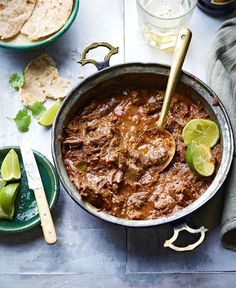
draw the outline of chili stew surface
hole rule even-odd
[[[190,170],[185,160],[186,148],[181,135],[183,128],[191,119],[200,118],[209,118],[200,102],[194,102],[185,96],[175,93],[165,127],[174,137],[176,144],[176,152],[174,158],[167,168],[160,172],[159,165],[166,158],[165,151],[154,150],[145,157],[143,152],[147,148],[148,132],[155,133],[155,128],[163,102],[164,92],[153,89],[139,89],[125,89],[110,92],[101,99],[94,100],[88,104],[78,116],[74,117],[66,127],[62,140],[63,161],[69,177],[83,199],[102,211],[117,217],[136,220],[155,219],[172,214],[184,208],[200,197],[207,189],[213,180],[215,175],[208,177],[201,177]],[[220,164],[221,148],[219,143],[213,149],[213,156],[216,166]]]

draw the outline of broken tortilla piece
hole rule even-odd
[[[30,17],[35,7],[36,0],[16,0],[12,1],[10,0],[0,0],[0,39],[2,40],[11,38],[17,34],[18,34],[20,30],[24,24]]]
[[[21,30],[22,33],[28,35],[28,38],[32,40],[37,40],[41,38],[49,36],[60,30],[64,26],[71,14],[73,6],[73,0],[47,0],[49,1],[42,0],[38,0],[33,13],[29,20],[24,25]]]
[[[21,100],[25,106],[30,106],[37,102],[44,102],[48,98],[58,99],[59,98],[64,98],[68,94],[71,89],[70,81],[66,79],[60,77],[57,70],[56,65],[52,58],[48,54],[43,54],[30,62],[27,66],[24,72],[24,84],[19,90]]]

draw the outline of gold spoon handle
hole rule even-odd
[[[163,128],[165,124],[168,113],[170,107],[172,96],[174,92],[180,76],[182,66],[191,40],[192,34],[192,32],[188,29],[182,29],[178,34],[175,48],[172,63],[169,77],[163,103],[162,108],[159,119],[158,118],[157,125],[159,128]]]

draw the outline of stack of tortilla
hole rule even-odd
[[[71,14],[73,6],[73,0],[0,0],[0,41],[13,41],[18,42],[15,40],[20,39],[27,43],[34,41],[40,41],[51,36],[61,29],[64,26]]]

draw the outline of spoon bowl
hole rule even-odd
[[[140,160],[143,164],[143,165],[147,167],[154,164],[158,172],[163,170],[171,161],[175,153],[175,141],[171,133],[164,129],[160,129],[159,127],[155,127],[148,130],[139,137],[139,139],[136,143],[136,149],[140,155]]]

